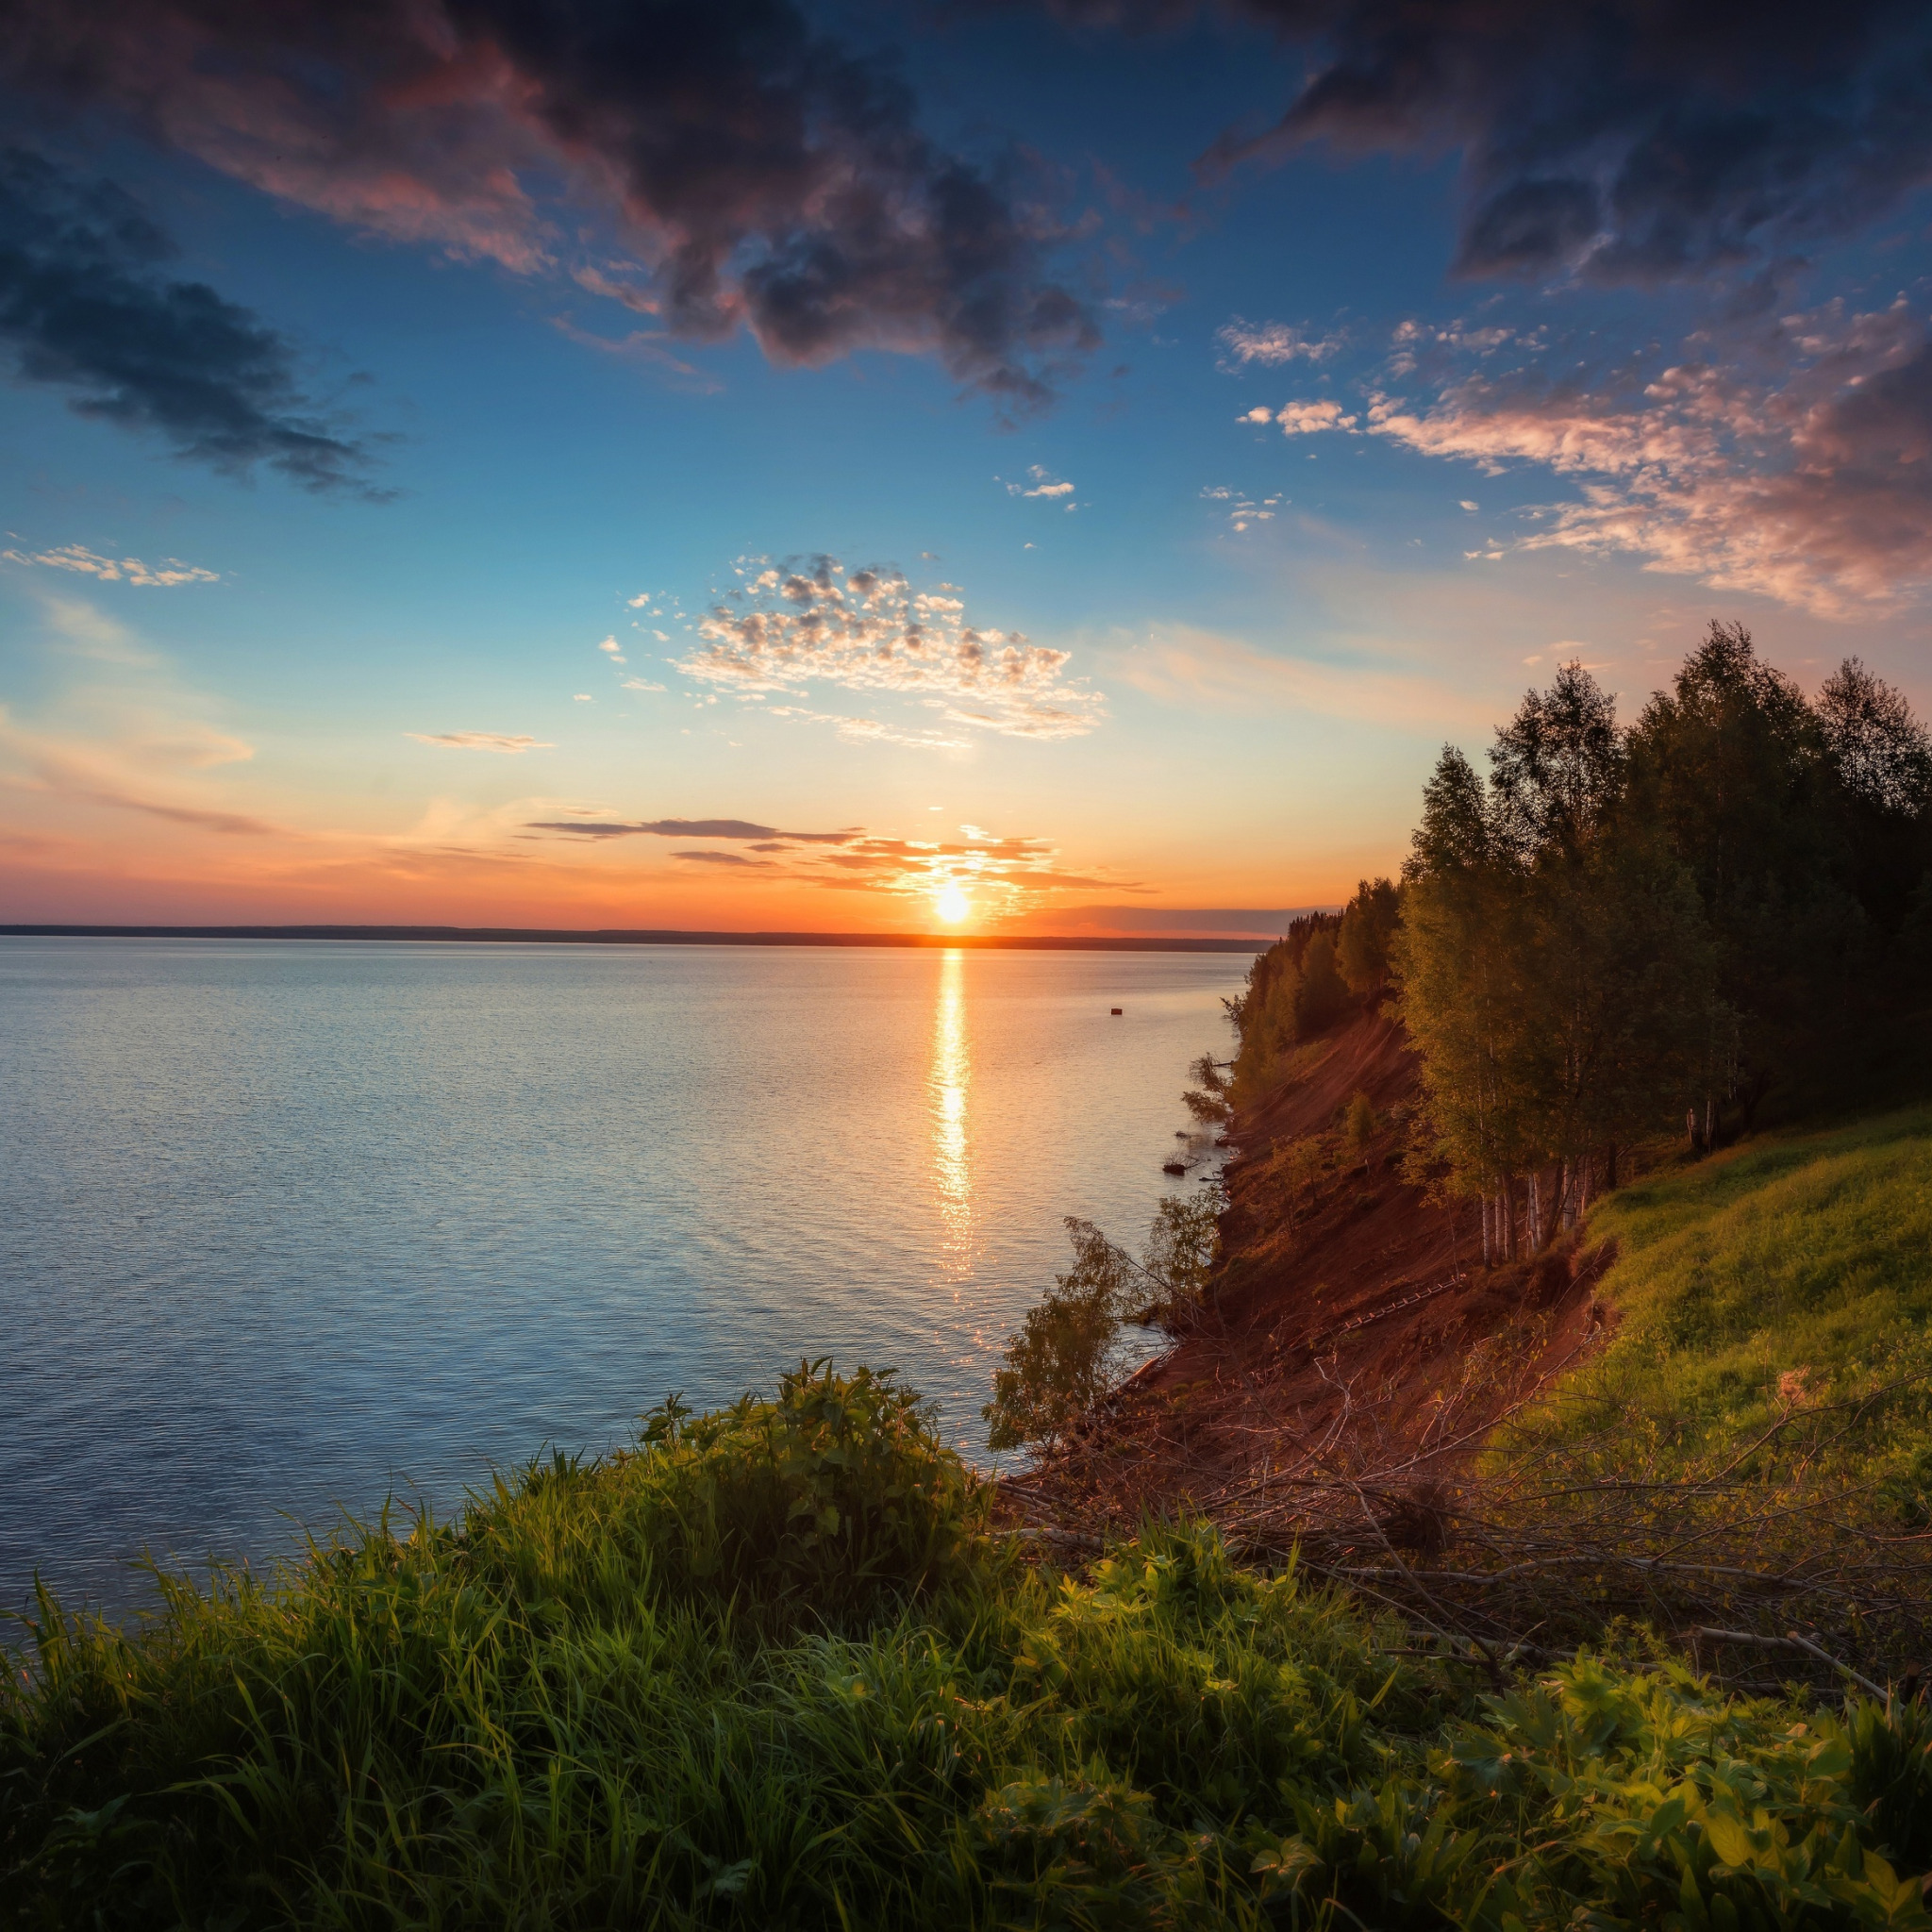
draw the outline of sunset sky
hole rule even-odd
[[[1525,686],[1578,657],[1634,711],[1714,615],[1746,621],[1769,658],[1812,688],[1849,652],[1932,708],[1925,579],[1932,571],[1932,9],[1334,0],[793,8],[788,1],[25,0],[0,51],[10,138],[0,183],[0,921],[377,922],[858,930],[934,927],[943,908],[976,931],[1256,930],[1399,864],[1424,775],[1445,738],[1476,749]]]

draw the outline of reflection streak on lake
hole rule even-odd
[[[971,1068],[966,1041],[964,992],[965,954],[962,950],[948,950],[941,958],[936,1010],[932,1071],[929,1084],[932,1097],[935,1192],[944,1228],[948,1274],[955,1282],[969,1278],[973,1260],[972,1189],[969,1158],[967,1102]]]
[[[0,1607],[19,1605],[36,1563],[59,1587],[125,1603],[133,1553],[273,1555],[340,1505],[364,1512],[392,1486],[447,1509],[489,1469],[557,1446],[601,1450],[669,1391],[714,1405],[809,1355],[892,1365],[940,1404],[949,1436],[974,1451],[996,1352],[1066,1257],[1061,1217],[1082,1214],[1137,1243],[1161,1188],[1188,1060],[1224,1039],[1221,1003],[1247,967],[1241,956],[0,940]]]

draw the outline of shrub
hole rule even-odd
[[[989,1425],[989,1447],[997,1452],[1034,1442],[1051,1443],[1063,1438],[1112,1386],[1117,1372],[1123,1318],[1130,1311],[1131,1263],[1093,1224],[1069,1218],[1066,1224],[1075,1256],[1074,1264],[1024,1317],[1021,1328],[1008,1341],[1002,1367],[993,1377],[993,1398],[981,1411]]]
[[[692,1587],[764,1601],[809,1605],[816,1614],[837,1618],[868,1609],[882,1592],[908,1596],[958,1580],[983,1513],[974,1479],[935,1432],[930,1411],[914,1393],[865,1367],[843,1378],[823,1358],[782,1377],[775,1399],[743,1398],[725,1410],[694,1418],[675,1396],[645,1417],[635,1472],[653,1495],[653,1552],[660,1576]]]

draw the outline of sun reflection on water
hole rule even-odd
[[[935,1191],[941,1221],[947,1271],[956,1281],[969,1277],[974,1257],[967,1110],[971,1069],[966,1032],[963,950],[950,948],[941,957],[935,1017],[932,1063],[927,1084],[932,1127]]]

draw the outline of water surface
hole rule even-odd
[[[1220,1003],[1247,969],[1244,956],[11,939],[0,944],[0,1607],[19,1605],[36,1565],[64,1592],[121,1607],[141,1595],[130,1556],[274,1557],[341,1507],[365,1512],[394,1490],[447,1509],[490,1470],[554,1445],[595,1451],[625,1438],[637,1414],[675,1389],[701,1407],[726,1400],[807,1355],[891,1366],[941,1404],[949,1434],[972,1450],[998,1347],[1066,1255],[1060,1217],[1081,1214],[1137,1242],[1166,1179],[1188,1060],[1226,1039]]]

